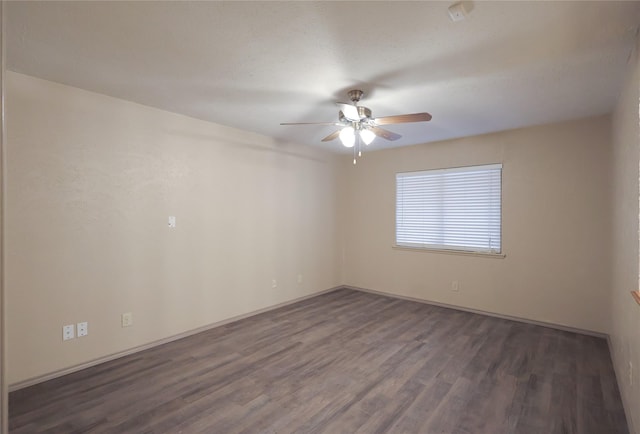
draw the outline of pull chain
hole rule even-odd
[[[357,164],[356,151],[357,153],[357,157],[361,157],[362,153],[361,152],[361,140],[360,136],[356,130],[356,143],[353,149],[354,156],[353,160],[353,164],[355,165]],[[357,152],[356,150],[357,147]]]

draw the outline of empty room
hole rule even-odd
[[[399,1],[1,1],[2,77],[0,299],[1,433],[305,433],[640,434],[640,183],[640,1],[407,2]]]

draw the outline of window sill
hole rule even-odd
[[[503,259],[507,255],[500,253],[501,254],[480,252],[462,251],[457,250],[437,249],[424,248],[393,245],[392,248],[397,250],[401,250],[417,252],[424,252],[442,254],[456,255],[465,256],[471,256],[488,258],[497,259]]]
[[[640,291],[631,291],[631,293],[636,302],[640,305]]]

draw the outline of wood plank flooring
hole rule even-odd
[[[11,393],[9,425],[12,433],[336,433],[580,433],[611,434],[628,432],[606,342],[602,339],[356,291],[342,289]]]

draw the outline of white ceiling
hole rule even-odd
[[[8,2],[8,40],[7,65],[11,70],[270,136],[279,140],[341,151],[340,141],[321,144],[320,140],[335,129],[330,126],[280,126],[279,122],[336,121],[335,101],[349,102],[345,91],[356,87],[366,92],[361,104],[371,108],[375,117],[426,111],[433,115],[432,122],[387,126],[404,137],[393,143],[376,138],[371,148],[408,145],[608,113],[615,104],[640,19],[640,2],[466,2],[473,9],[465,21],[451,23],[446,12],[450,2],[89,2],[44,2]]]

